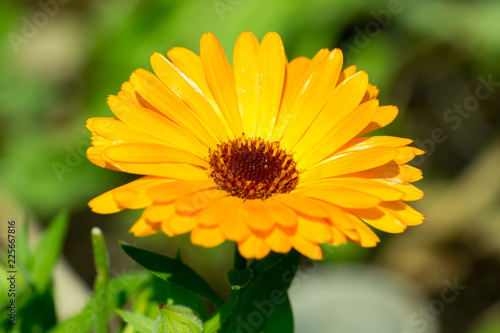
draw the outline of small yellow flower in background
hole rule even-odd
[[[116,118],[91,118],[86,125],[92,133],[92,144],[87,153],[89,160],[100,167],[145,176],[103,194],[88,203],[94,212],[108,214],[127,209],[146,209],[130,231],[137,236],[146,236],[161,231],[170,236],[191,232],[191,242],[211,248],[227,240],[237,242],[240,254],[247,258],[263,258],[271,251],[287,254],[292,248],[313,259],[322,259],[321,243],[337,245],[350,241],[365,247],[375,246],[380,240],[366,224],[386,232],[401,233],[409,226],[421,224],[424,217],[404,202],[422,198],[424,193],[409,183],[422,179],[421,171],[405,164],[424,151],[408,146],[413,140],[387,136],[369,136],[365,134],[392,123],[398,112],[396,106],[379,106],[377,88],[368,83],[368,75],[351,65],[342,71],[343,57],[340,49],[322,49],[311,59],[300,57],[288,62],[280,36],[272,31],[259,43],[253,34],[246,32],[240,35],[235,45],[231,67],[215,35],[208,33],[202,36],[199,56],[185,48],[174,48],[167,53],[168,59],[157,52],[151,56],[152,73],[143,69],[136,70],[117,95],[109,97],[108,103]]]

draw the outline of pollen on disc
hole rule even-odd
[[[209,162],[211,169],[211,176],[221,190],[225,190],[231,195],[246,199],[265,199],[271,196],[282,193],[288,193],[296,187],[299,179],[299,173],[292,155],[281,149],[277,141],[270,142],[259,138],[248,138],[244,135],[237,139],[218,144],[217,149],[209,151]]]

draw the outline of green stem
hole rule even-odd
[[[95,309],[96,327],[98,333],[108,333],[108,329],[107,322],[109,309],[110,309],[108,300],[109,292],[108,288],[109,278],[109,271],[108,256],[102,232],[99,228],[94,227],[91,232],[94,255],[94,259],[97,273],[94,285],[94,291],[96,296]]]
[[[238,250],[237,244],[235,244],[235,250],[234,254],[233,267],[238,270],[243,270],[247,268],[247,260],[242,256],[241,255]]]

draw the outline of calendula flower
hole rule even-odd
[[[236,242],[241,255],[247,258],[262,258],[270,252],[287,253],[293,248],[312,259],[322,259],[321,243],[337,245],[350,241],[365,247],[375,246],[380,240],[368,225],[386,232],[401,233],[409,226],[421,224],[424,217],[404,202],[422,198],[424,193],[409,183],[422,179],[420,170],[405,164],[423,151],[409,146],[412,140],[388,136],[370,136],[366,134],[391,123],[399,111],[395,106],[379,106],[378,89],[368,83],[368,75],[352,66],[342,70],[343,58],[340,49],[322,49],[311,59],[300,57],[288,62],[278,33],[269,32],[260,43],[253,34],[246,32],[239,36],[234,49],[232,66],[228,61],[216,37],[211,32],[202,36],[199,55],[183,48],[173,48],[164,56],[155,52],[151,57],[152,72],[142,69],[136,70],[117,95],[109,97],[108,104],[116,118],[90,118],[87,125],[92,133],[92,146],[88,150],[88,160],[101,167],[145,176],[94,198],[89,204],[93,211],[102,214],[116,213],[124,209],[146,209],[130,231],[137,236],[146,236],[161,231],[170,236],[191,232],[191,242],[207,247],[213,247],[227,240]]]

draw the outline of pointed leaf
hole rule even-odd
[[[206,281],[189,267],[175,259],[129,245],[122,242],[120,244],[127,255],[129,255],[132,259],[155,275],[163,279],[187,289],[196,294],[205,298],[213,303],[217,307],[221,306],[225,302],[210,286]]]
[[[159,304],[160,309],[160,313],[155,323],[153,333],[202,333],[203,323],[197,314],[190,308],[180,305],[167,305]]]
[[[127,311],[125,311],[118,309],[114,310],[119,314],[121,318],[136,330],[140,333],[150,333],[154,330],[155,321],[152,319],[143,315]]]

